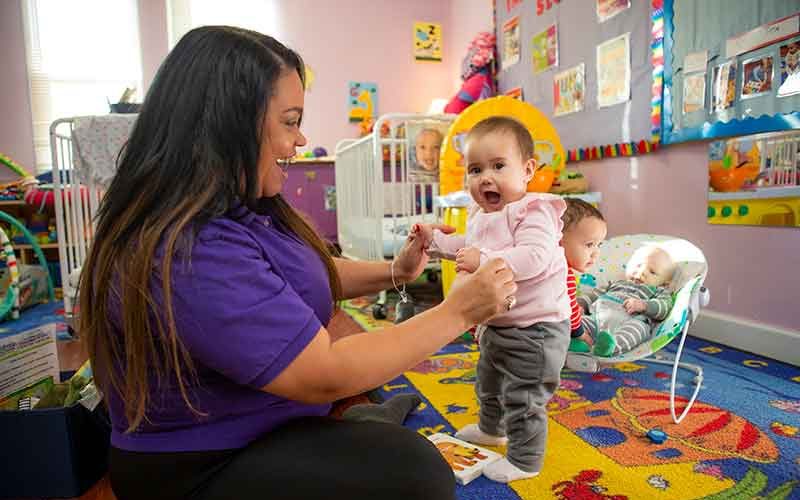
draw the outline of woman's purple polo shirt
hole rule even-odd
[[[187,408],[173,377],[169,377],[152,396],[147,418],[134,433],[123,433],[127,427],[120,395],[107,394],[112,422],[111,444],[120,449],[152,452],[214,450],[239,448],[284,422],[296,417],[326,415],[331,405],[307,405],[258,390],[282,372],[331,318],[333,306],[326,269],[314,251],[273,224],[271,219],[239,206],[225,216],[209,221],[194,239],[190,263],[177,256],[173,260],[172,284],[174,312],[179,336],[194,361],[200,383],[191,385],[190,391],[195,407],[208,415],[199,417]],[[157,267],[150,282],[156,302],[162,305],[161,275]],[[112,317],[119,317],[119,310],[112,305]]]

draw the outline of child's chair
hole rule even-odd
[[[707,272],[707,263],[701,250],[687,240],[661,235],[638,234],[614,237],[604,242],[600,249],[598,260],[591,272],[583,275],[580,279],[579,290],[601,286],[609,282],[624,279],[625,265],[633,253],[640,247],[656,244],[668,252],[678,267],[670,285],[673,291],[674,304],[667,319],[653,326],[654,334],[650,339],[630,351],[615,357],[598,357],[588,353],[568,352],[566,367],[577,371],[596,372],[608,365],[624,362],[645,361],[673,366],[670,388],[670,409],[674,423],[680,423],[689,412],[697,396],[703,381],[703,369],[697,365],[680,362],[683,345],[689,328],[700,312],[709,302],[709,292],[703,285]],[[694,372],[694,392],[678,418],[675,409],[675,386],[678,367]],[[679,336],[680,340],[675,358],[669,360],[663,356],[648,358]]]

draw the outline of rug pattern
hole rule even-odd
[[[800,499],[800,368],[695,338],[688,337],[684,349],[684,360],[702,365],[706,374],[697,402],[683,423],[673,424],[669,406],[670,367],[640,361],[620,364],[594,375],[564,370],[560,387],[549,404],[550,422],[545,466],[540,476],[503,486],[481,477],[466,486],[457,486],[459,499],[553,499],[566,500],[659,498],[664,499]],[[424,435],[437,432],[454,433],[459,427],[477,420],[477,403],[473,390],[478,353],[476,345],[463,337],[377,391],[385,398],[400,392],[419,392],[425,402],[405,423]],[[345,311],[368,330],[384,326],[389,322],[377,322],[369,316],[369,302],[346,303]],[[690,392],[690,374],[679,374],[676,411],[680,412]],[[657,445],[645,437],[649,429],[663,429],[669,439]],[[661,350],[662,356],[674,354],[674,345]],[[503,453],[503,446],[494,450]]]

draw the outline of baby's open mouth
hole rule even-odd
[[[483,195],[485,199],[489,204],[494,205],[500,202],[501,198],[499,193],[492,191],[485,191],[484,190]]]

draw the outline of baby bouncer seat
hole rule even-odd
[[[701,250],[690,242],[684,239],[662,235],[636,234],[615,237],[605,241],[599,250],[598,260],[593,269],[581,276],[579,282],[579,291],[597,287],[625,278],[625,265],[636,250],[647,245],[657,245],[668,253],[676,264],[676,270],[670,285],[673,294],[674,304],[667,318],[653,326],[653,333],[649,339],[628,352],[612,357],[599,357],[589,353],[568,352],[566,367],[575,371],[596,372],[607,366],[624,362],[645,361],[673,366],[670,387],[670,410],[674,423],[680,423],[689,412],[699,392],[703,379],[703,371],[701,366],[680,361],[685,338],[691,325],[709,301],[709,292],[703,285],[707,272],[707,263]],[[695,373],[693,393],[680,416],[676,416],[675,393],[677,373],[680,367]],[[655,354],[679,336],[680,340],[674,358]]]

